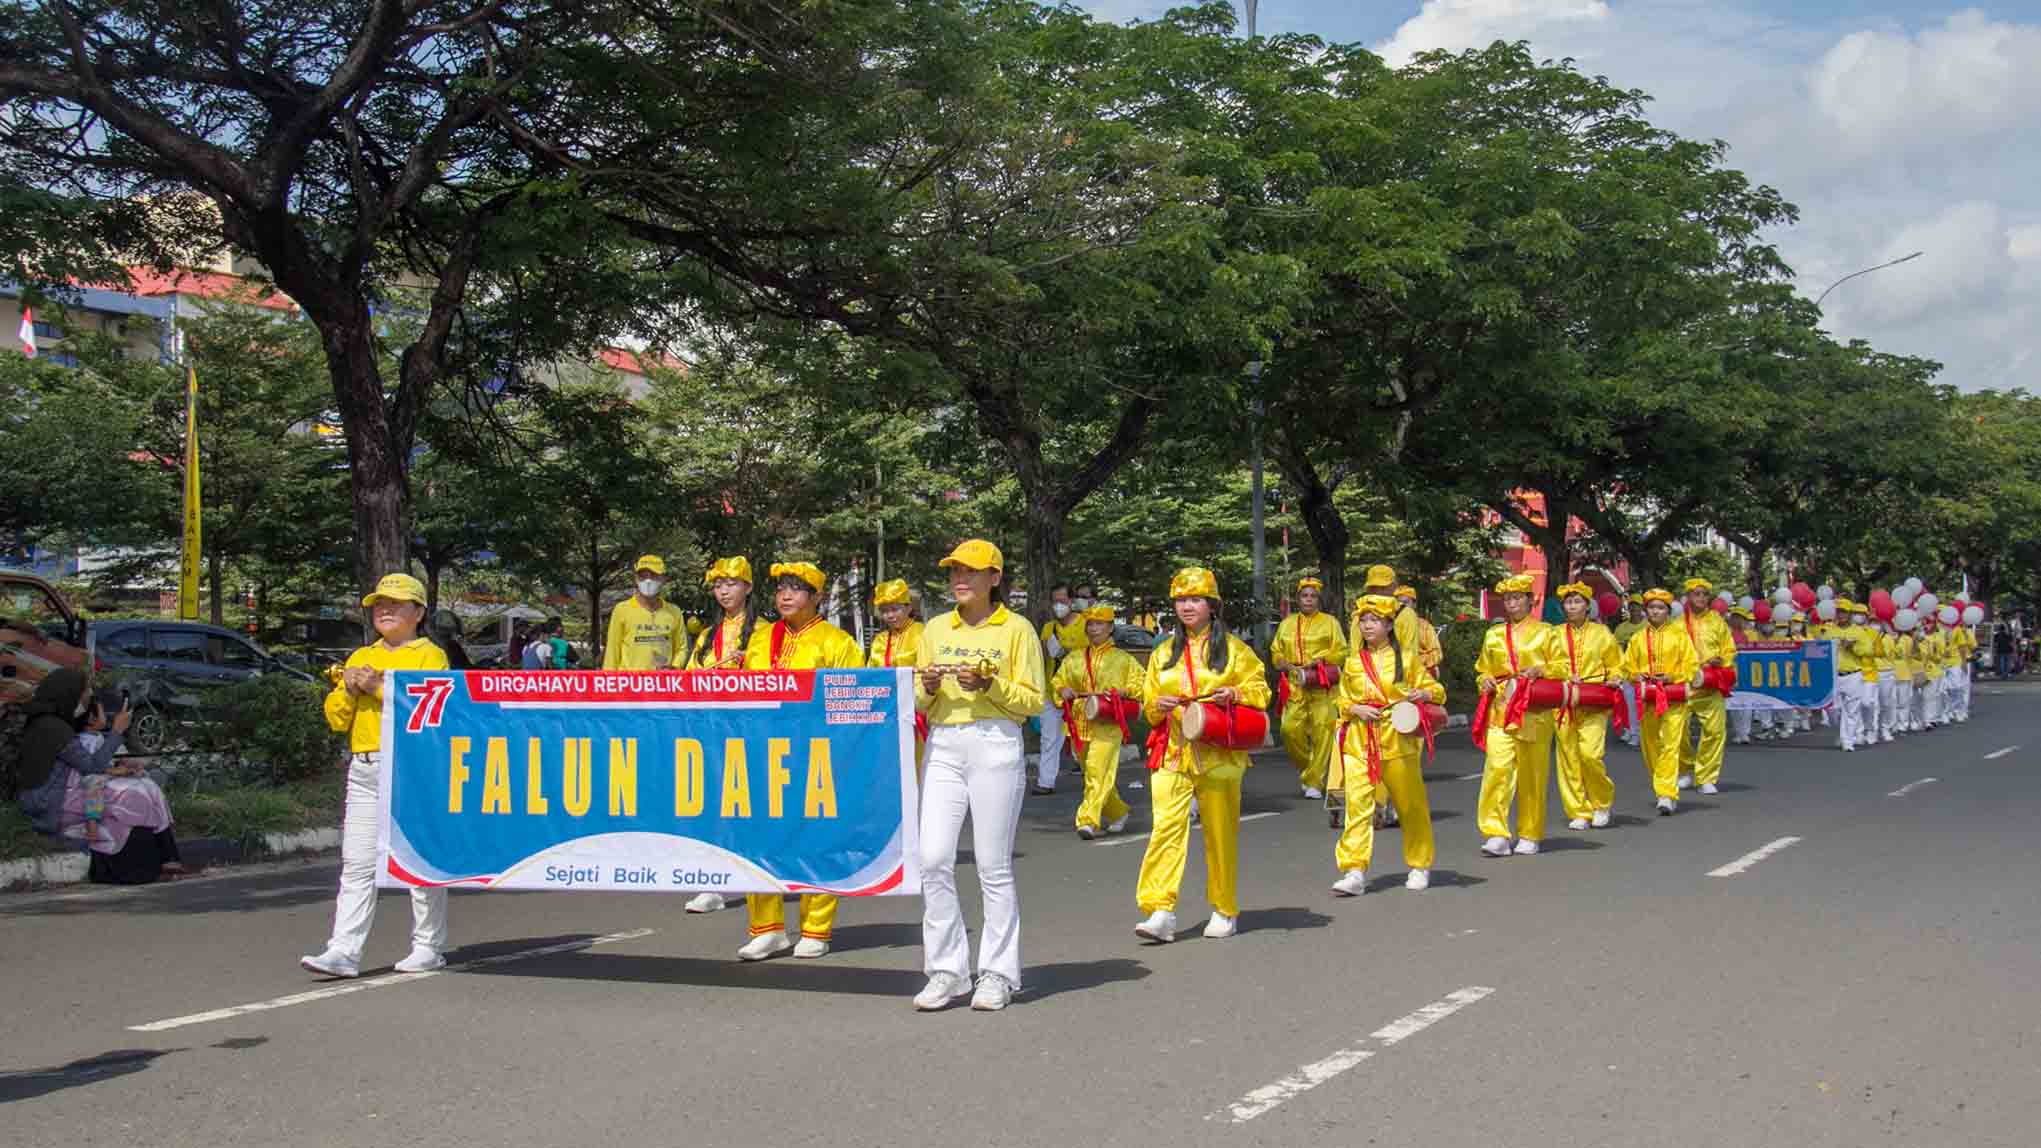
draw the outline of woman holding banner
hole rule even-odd
[[[704,580],[718,609],[718,619],[695,633],[681,665],[693,670],[741,669],[755,629],[756,616],[748,604],[753,585],[753,572],[747,557],[735,556],[717,559],[705,572]],[[685,906],[686,912],[699,914],[720,911],[728,905],[724,894],[704,891],[690,899]]]
[[[1637,686],[1641,715],[1643,757],[1651,772],[1658,813],[1665,817],[1677,809],[1680,756],[1687,734],[1688,712],[1687,693],[1699,669],[1695,651],[1683,628],[1671,620],[1672,594],[1655,587],[1644,594],[1647,626],[1632,637],[1625,659],[1625,670]]]
[[[774,563],[769,570],[775,581],[775,600],[780,618],[768,629],[755,632],[747,646],[743,668],[750,670],[806,670],[862,668],[866,664],[855,638],[820,617],[817,609],[827,580],[823,572],[810,562]],[[817,893],[801,895],[801,940],[796,945],[786,936],[784,896],[776,893],[748,895],[751,939],[738,951],[739,958],[748,961],[764,960],[792,948],[795,958],[812,959],[828,954],[838,902],[837,896]]]
[[[916,704],[930,726],[918,842],[924,906],[924,969],[930,980],[913,1001],[918,1009],[936,1012],[969,993],[978,1011],[1002,1010],[1021,986],[1018,897],[1012,870],[1013,846],[1027,781],[1022,723],[1042,711],[1047,693],[1042,643],[1026,620],[1006,609],[1002,602],[1003,554],[991,542],[973,539],[960,544],[942,562],[957,607],[925,624],[917,652]],[[975,863],[984,905],[976,991],[972,990],[969,942],[956,887],[955,864],[961,828],[968,813],[973,825]]]
[[[1120,750],[1130,731],[1127,720],[1139,712],[1142,683],[1142,666],[1114,644],[1114,609],[1108,605],[1092,605],[1083,611],[1088,645],[1065,658],[1051,684],[1084,776],[1083,794],[1075,817],[1077,835],[1090,841],[1103,830],[1114,835],[1124,831],[1130,810],[1117,791]]]
[[[1219,611],[1221,601],[1216,577],[1209,569],[1192,567],[1178,571],[1168,587],[1182,629],[1151,652],[1143,688],[1146,715],[1151,725],[1148,766],[1153,774],[1153,824],[1138,883],[1137,902],[1147,917],[1134,929],[1139,936],[1161,944],[1175,940],[1175,909],[1185,868],[1193,802],[1201,809],[1211,916],[1202,935],[1210,939],[1232,937],[1238,929],[1237,877],[1241,782],[1250,762],[1248,751],[1232,746],[1251,739],[1254,728],[1265,736],[1270,693],[1263,664],[1248,644],[1228,633]]]
[[[1394,716],[1401,706],[1422,715],[1422,705],[1443,706],[1444,690],[1431,675],[1419,651],[1403,649],[1394,636],[1393,621],[1400,606],[1394,597],[1367,594],[1357,604],[1357,630],[1364,644],[1348,658],[1339,686],[1340,719],[1334,744],[1336,782],[1344,786],[1348,814],[1335,850],[1335,861],[1342,874],[1332,887],[1335,894],[1350,897],[1364,893],[1374,845],[1374,810],[1377,786],[1384,786],[1399,810],[1408,890],[1426,890],[1436,853],[1431,818],[1421,771],[1421,756],[1428,733],[1420,733],[1422,716],[1417,727],[1402,730]]]

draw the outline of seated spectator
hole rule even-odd
[[[64,669],[53,672],[40,683],[26,708],[20,760],[22,791],[19,801],[37,831],[82,845],[92,853],[90,879],[99,883],[144,884],[185,872],[171,827],[171,815],[162,788],[142,775],[140,764],[115,761],[132,715],[125,697],[111,691],[94,699],[83,671]]]

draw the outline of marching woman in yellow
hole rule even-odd
[[[1698,782],[1702,794],[1715,795],[1724,763],[1728,732],[1725,692],[1711,685],[1690,690],[1689,721],[1697,727],[1696,746],[1682,742],[1680,788]],[[1720,666],[1733,672],[1736,665],[1736,645],[1726,623],[1709,607],[1714,588],[1706,579],[1692,578],[1685,582],[1686,609],[1680,621],[1703,669]]]
[[[753,583],[752,567],[744,556],[720,558],[705,571],[704,579],[719,610],[718,620],[695,633],[688,649],[680,660],[681,664],[693,670],[721,670],[742,668],[754,633],[756,617],[748,605]],[[728,902],[722,893],[702,892],[688,901],[684,909],[690,913],[709,913],[723,910]]]
[[[1637,687],[1641,716],[1643,757],[1651,772],[1658,814],[1669,815],[1677,810],[1680,755],[1686,741],[1689,712],[1686,700],[1674,701],[1664,696],[1661,688],[1671,685],[1690,686],[1698,671],[1696,655],[1684,629],[1670,617],[1673,598],[1669,591],[1653,588],[1644,594],[1647,625],[1632,637],[1625,658],[1625,669]]]
[[[879,584],[874,590],[873,605],[883,629],[873,636],[867,658],[867,665],[878,668],[913,667],[917,665],[917,654],[924,626],[915,616],[910,588],[905,580],[891,580]]]
[[[930,725],[917,845],[922,876],[924,969],[930,979],[913,1003],[922,1011],[938,1011],[970,992],[975,1011],[999,1011],[1021,986],[1020,915],[1012,862],[1014,840],[1027,783],[1021,723],[1042,712],[1047,694],[1042,644],[1028,623],[1003,605],[1003,554],[989,541],[974,538],[961,543],[942,561],[957,608],[932,619],[925,627],[918,656],[917,706]],[[968,815],[973,827],[973,854],[984,906],[976,991],[972,993],[969,940],[957,892],[955,866],[961,830]]]
[[[748,606],[753,584],[753,573],[748,559],[740,556],[717,559],[704,574],[704,583],[710,590],[719,610],[718,621],[701,629],[694,637],[682,664],[688,668],[701,670],[742,668],[755,626],[755,615]]]
[[[1534,580],[1529,574],[1517,574],[1499,581],[1494,590],[1501,595],[1506,621],[1488,630],[1475,663],[1482,704],[1486,709],[1485,763],[1478,805],[1478,829],[1485,839],[1481,852],[1495,858],[1511,853],[1509,815],[1513,798],[1517,806],[1518,838],[1514,853],[1525,856],[1537,854],[1543,835],[1553,727],[1552,710],[1523,711],[1515,728],[1508,728],[1513,694],[1541,674],[1547,657],[1546,642],[1552,627],[1531,616]]]
[[[1571,831],[1608,826],[1615,791],[1604,764],[1611,710],[1576,706],[1559,712],[1556,718],[1559,788]],[[1609,629],[1588,617],[1593,592],[1584,583],[1570,583],[1558,589],[1566,619],[1549,642],[1545,677],[1575,684],[1594,683],[1616,688],[1623,680],[1623,655]]]
[[[745,670],[805,670],[862,668],[866,662],[854,638],[819,616],[818,608],[826,581],[824,573],[810,562],[774,563],[769,570],[776,583],[775,598],[779,619],[770,627],[755,631],[745,653]],[[751,940],[738,950],[740,959],[751,961],[766,959],[793,947],[796,958],[818,958],[828,953],[839,898],[826,894],[801,895],[801,941],[795,946],[786,935],[783,895],[775,893],[748,896]]]
[[[1396,586],[1394,596],[1400,607],[1395,622],[1400,625],[1408,619],[1415,633],[1418,656],[1427,672],[1437,679],[1443,658],[1442,648],[1436,628],[1418,613],[1416,606],[1417,592],[1411,585]]]
[[[1135,930],[1139,936],[1164,944],[1175,939],[1176,906],[1185,868],[1192,804],[1201,807],[1209,897],[1213,911],[1203,934],[1209,938],[1232,937],[1238,928],[1237,872],[1241,782],[1250,761],[1248,752],[1187,740],[1182,723],[1188,704],[1201,700],[1265,710],[1271,700],[1263,664],[1248,644],[1228,633],[1219,613],[1220,595],[1215,576],[1209,569],[1190,567],[1176,573],[1169,590],[1182,629],[1151,652],[1143,688],[1145,714],[1152,726],[1153,824],[1139,879],[1138,906],[1148,916]]]
[[[1337,719],[1335,708],[1337,671],[1347,657],[1347,645],[1337,620],[1321,611],[1322,581],[1308,576],[1298,583],[1298,610],[1281,621],[1271,646],[1271,661],[1285,679],[1281,734],[1286,753],[1298,772],[1304,798],[1323,799],[1333,729]]]
[[[1073,746],[1084,771],[1083,794],[1075,816],[1076,833],[1089,841],[1102,830],[1115,834],[1124,831],[1130,810],[1117,791],[1120,751],[1128,732],[1117,717],[1103,710],[1096,720],[1085,717],[1085,699],[1140,702],[1144,676],[1140,664],[1114,644],[1114,609],[1108,605],[1094,605],[1082,611],[1088,645],[1067,654],[1050,686],[1067,720],[1081,735]]]
[[[1435,850],[1428,800],[1421,773],[1422,733],[1400,733],[1390,721],[1392,708],[1400,702],[1444,704],[1444,692],[1415,651],[1405,651],[1394,638],[1393,621],[1399,607],[1395,598],[1368,594],[1358,604],[1358,628],[1363,644],[1349,657],[1339,687],[1340,722],[1335,749],[1349,812],[1335,851],[1335,863],[1343,873],[1331,888],[1340,896],[1355,896],[1365,892],[1375,833],[1373,813],[1377,785],[1385,785],[1399,812],[1408,889],[1427,889]]]

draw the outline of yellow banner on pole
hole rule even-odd
[[[178,612],[179,619],[195,621],[199,619],[199,591],[202,550],[201,537],[201,491],[197,415],[198,385],[194,366],[188,366],[186,409],[183,516]]]

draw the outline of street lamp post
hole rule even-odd
[[[1824,299],[1843,283],[1860,276],[1909,262],[1920,257],[1925,252],[1917,251],[1902,257],[1848,274],[1839,279],[1820,294],[1814,302],[1818,309]]]

